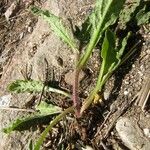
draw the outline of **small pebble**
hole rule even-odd
[[[148,136],[146,137],[150,138],[150,130],[148,128],[144,128],[146,129],[143,129],[145,136]]]
[[[124,91],[124,95],[128,95],[129,92],[128,91]]]
[[[9,106],[12,96],[10,93],[9,95],[5,95],[0,97],[0,107],[9,107]]]

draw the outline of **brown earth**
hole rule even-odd
[[[94,149],[121,149],[126,150],[128,145],[123,144],[115,128],[114,128],[117,121],[120,117],[127,117],[134,121],[140,128],[142,133],[146,129],[150,129],[150,122],[149,107],[147,107],[147,111],[142,111],[141,106],[133,105],[137,102],[136,100],[130,104],[135,95],[139,93],[145,82],[149,84],[150,62],[150,30],[149,32],[150,25],[142,25],[138,30],[133,31],[135,35],[134,39],[134,43],[141,41],[136,53],[124,64],[116,72],[107,83],[104,90],[104,100],[100,104],[94,105],[85,113],[81,119],[77,120],[71,115],[58,124],[46,140],[42,149],[60,149],[62,145],[68,149],[81,149],[81,147],[90,145]],[[48,24],[39,17],[32,15],[28,8],[30,4],[26,5],[27,1],[20,3],[15,12],[11,16],[9,21],[6,21],[4,14],[13,1],[5,1],[0,3],[0,37],[1,41],[0,46],[0,67],[1,73],[0,84],[0,96],[10,95],[11,99],[9,105],[21,108],[27,108],[27,104],[31,103],[31,109],[36,102],[36,99],[32,102],[33,97],[39,97],[39,95],[23,93],[24,94],[12,94],[7,91],[7,85],[11,82],[17,79],[23,79],[28,76],[32,79],[45,81],[47,69],[45,58],[48,62],[49,81],[54,79],[59,82],[59,86],[67,90],[71,90],[71,85],[69,85],[69,81],[65,79],[66,75],[68,77],[70,70],[73,71],[75,57],[71,51],[50,29]],[[56,15],[62,17],[66,25],[70,26],[68,19],[72,20],[73,25],[80,25],[83,23],[84,19],[91,11],[93,7],[94,1],[61,0],[61,1],[54,0],[52,1],[40,1],[34,2],[35,5],[51,10]],[[43,125],[40,129],[35,131],[31,130],[19,133],[15,132],[9,135],[0,132],[0,149],[5,150],[15,150],[28,149],[28,145],[31,139],[35,141],[43,129]],[[95,85],[99,68],[99,51],[95,50],[86,68],[85,67],[81,80],[80,94],[83,100]],[[0,130],[8,125],[13,120],[19,116],[24,116],[29,113],[11,110],[4,110],[0,109]],[[60,106],[63,105],[62,107],[70,106],[70,101],[65,104],[64,103],[57,94],[47,94],[53,99],[55,98],[54,102]],[[132,38],[130,45],[132,45],[133,40]],[[63,100],[67,100],[64,97]],[[149,140],[149,137],[145,137]]]

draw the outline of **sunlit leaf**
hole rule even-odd
[[[51,114],[60,113],[61,112],[61,108],[57,106],[55,106],[51,104],[49,104],[43,101],[41,101],[41,103],[35,107],[37,111],[38,110],[39,110],[41,114],[46,114],[50,115]]]
[[[20,93],[29,92],[42,92],[44,84],[42,83],[44,82],[33,80],[17,80],[13,82],[8,85],[8,90],[12,92]],[[68,97],[70,97],[70,94],[60,89],[57,89],[49,86],[45,86],[44,90],[48,92],[53,92],[58,93],[64,95]]]
[[[108,29],[105,33],[105,36],[104,41],[102,47],[101,54],[102,60],[101,69],[100,74],[101,72],[101,76],[100,78],[102,79],[104,75],[105,75],[110,72],[113,67],[118,63],[118,60],[116,56],[117,56],[117,50],[114,48],[116,47],[115,44],[116,39],[114,33],[112,32]]]
[[[123,39],[121,45],[118,47],[121,49],[117,49],[116,46],[116,37],[114,33],[110,30],[108,29],[105,33],[104,41],[103,41],[101,53],[102,62],[98,78],[98,80],[95,87],[87,98],[85,99],[81,108],[81,114],[85,110],[92,104],[93,100],[99,91],[101,92],[102,88],[106,82],[113,73],[119,66],[122,62],[122,56],[124,52],[127,42],[128,39],[130,35],[130,33]]]
[[[136,11],[137,8],[139,7],[141,0],[134,0],[130,3],[125,5],[124,10],[123,8],[120,14],[119,19],[120,26],[119,27],[124,29],[126,26],[126,24],[134,18]]]
[[[43,17],[43,19],[47,21],[50,25],[51,28],[58,37],[59,37],[71,47],[74,52],[78,51],[77,50],[76,44],[75,44],[76,42],[75,41],[67,29],[63,24],[60,18],[51,13],[49,13],[51,12],[47,10],[43,10],[39,8],[34,6],[34,7],[31,8],[31,11],[35,14]]]
[[[143,7],[145,8],[143,8],[138,12],[136,16],[137,24],[139,25],[143,24],[147,24],[150,23],[150,8],[147,10],[146,11],[146,6]],[[150,5],[148,6],[150,7]]]
[[[50,122],[50,123],[45,129],[40,136],[37,142],[35,143],[34,150],[40,150],[40,148],[45,139],[47,135],[58,122],[69,113],[75,112],[74,111],[74,107],[70,107],[65,110],[54,119]]]
[[[78,68],[81,69],[87,62],[93,50],[101,37],[103,32],[111,25],[115,23],[123,6],[123,5],[125,2],[125,0],[97,0],[95,8],[93,12],[90,16],[89,15],[91,26],[92,24],[91,33],[92,31],[90,41],[86,49],[84,54],[83,55],[80,59],[78,64]]]
[[[41,102],[41,104],[35,108],[38,110],[39,110],[39,112],[35,112],[34,114],[29,115],[26,117],[16,119],[15,121],[11,123],[8,127],[3,129],[3,130],[5,133],[9,133],[13,131],[21,131],[30,129],[32,127],[38,125],[36,124],[40,124],[46,122],[48,123],[49,121],[49,116],[52,115],[57,114],[61,112],[61,108],[57,106],[51,105],[53,104],[48,104],[45,102]]]

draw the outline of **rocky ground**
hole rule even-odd
[[[134,42],[141,41],[137,48],[137,52],[125,63],[122,65],[106,84],[104,92],[104,100],[89,110],[87,112],[81,120],[77,120],[70,116],[62,121],[50,134],[43,145],[43,149],[60,149],[62,145],[67,149],[83,149],[84,145],[88,149],[105,149],[124,150],[128,149],[135,150],[148,150],[150,146],[150,122],[149,105],[145,104],[145,96],[144,98],[145,91],[150,89],[150,80],[149,76],[150,70],[150,25],[143,25],[134,30],[135,34]],[[72,74],[69,72],[73,71],[75,57],[70,50],[50,29],[48,24],[39,17],[33,15],[29,10],[29,6],[33,3],[32,1],[24,0],[14,9],[12,14],[7,18],[9,14],[4,13],[9,9],[13,2],[12,0],[8,1],[4,1],[0,2],[0,37],[1,41],[0,46],[0,109],[0,129],[4,128],[13,120],[19,116],[24,116],[28,113],[17,110],[9,109],[11,106],[25,109],[32,106],[36,103],[36,99],[39,95],[23,93],[24,94],[13,94],[7,91],[7,85],[11,82],[17,79],[22,79],[30,77],[31,79],[45,81],[46,72],[49,71],[49,80],[55,79],[59,84],[59,86],[71,91],[71,86]],[[94,1],[84,0],[55,0],[47,1],[42,1],[35,1],[34,4],[40,7],[51,10],[56,15],[62,17],[68,26],[70,26],[68,19],[71,19],[73,25],[80,25],[83,23],[83,19],[90,13],[94,5]],[[0,131],[0,150],[15,150],[28,149],[30,139],[35,141],[44,127],[43,126],[38,130],[33,129],[23,132],[14,132],[8,136]],[[96,49],[83,73],[80,91],[84,91],[84,94],[80,93],[84,99],[95,84],[97,77],[99,66],[99,54]],[[67,99],[60,100],[61,97],[56,94],[51,94],[52,97],[56,103],[64,108],[70,104],[70,101],[64,106],[62,101]],[[45,60],[46,59],[48,63],[48,69]],[[131,46],[133,41],[130,41]],[[34,97],[34,102],[31,101]],[[26,105],[30,103],[30,106]]]

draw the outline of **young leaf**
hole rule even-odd
[[[42,92],[44,84],[40,81],[30,80],[17,80],[8,85],[8,90],[14,92],[20,93],[27,92]],[[68,97],[70,97],[70,94],[66,92],[59,89],[54,88],[49,86],[45,86],[45,91],[50,92],[54,92],[64,95]]]
[[[3,130],[5,133],[9,133],[13,131],[21,131],[29,129],[29,128],[38,124],[45,123],[43,122],[47,122],[50,120],[47,117],[51,115],[60,113],[62,109],[57,106],[51,105],[53,104],[48,104],[44,102],[43,102],[37,107],[35,108],[40,111],[40,112],[33,114],[29,116],[23,118],[19,118],[14,121],[10,126],[9,124],[9,127],[3,129]]]
[[[127,42],[131,34],[129,31],[127,35],[122,41],[122,42],[118,48],[119,50],[117,52],[117,56],[115,57],[119,58],[117,59],[121,61],[121,58],[125,50],[125,48],[127,44]]]
[[[122,8],[124,3],[125,3],[125,0],[97,0],[96,3],[96,5],[94,11],[91,15],[90,18],[90,22],[92,25],[92,32],[91,39],[86,49],[85,53],[80,59],[78,65],[77,65],[80,70],[84,65],[85,65],[91,54],[93,49],[94,49],[100,38],[101,37],[104,30],[108,28],[107,27],[115,23],[116,19],[117,19]]]
[[[90,94],[88,98],[86,99],[85,100],[82,107],[81,108],[81,114],[82,114],[84,110],[88,108],[91,104],[92,103],[95,96],[99,91],[101,92],[103,86],[106,82],[108,79],[119,66],[121,63],[121,58],[125,49],[126,44],[129,37],[130,33],[123,39],[122,44],[120,49],[118,50],[115,48],[116,38],[113,32],[112,32],[108,29],[105,33],[105,37],[102,46],[101,54],[102,60],[102,64],[100,69],[100,73],[99,74],[97,83],[94,89]]]
[[[124,29],[125,28],[127,23],[132,23],[130,24],[137,23],[137,25],[142,25],[140,24],[148,23],[150,20],[150,11],[149,13],[150,9],[149,10],[150,6],[150,5],[148,1],[134,0],[132,0],[132,2],[124,6],[126,7],[121,11],[121,13],[119,17],[120,26],[119,27]]]
[[[122,10],[119,16],[119,20],[120,26],[119,27],[123,29],[127,26],[125,25],[134,18],[136,11],[136,10],[139,6],[141,2],[141,0],[134,0],[130,3],[132,4],[129,4],[125,5],[124,9]]]
[[[137,14],[136,16],[137,24],[138,25],[140,25],[146,23],[146,24],[150,22],[150,8],[149,11],[146,11],[146,6],[140,10]],[[150,7],[150,6],[149,5],[149,7]]]
[[[36,143],[34,147],[34,150],[40,150],[40,147],[44,141],[47,135],[58,122],[69,113],[75,112],[74,111],[74,107],[70,107],[65,110],[54,119],[53,119],[52,123],[51,121],[50,123],[42,133],[40,136],[40,137]]]
[[[41,103],[35,107],[37,111],[38,110],[39,110],[41,114],[46,114],[50,115],[51,114],[60,113],[61,112],[61,108],[57,106],[55,106],[51,104],[49,104],[43,101],[41,101]]]
[[[114,33],[112,32],[108,29],[105,33],[105,36],[104,41],[102,46],[101,55],[102,61],[100,73],[100,77],[99,77],[102,82],[102,78],[108,73],[111,72],[111,71],[113,68],[118,62],[118,60],[116,56],[117,56],[117,52],[115,48],[116,47],[115,44],[116,39]]]
[[[39,113],[37,114],[36,112],[36,114],[28,116],[29,117],[19,118],[17,119],[13,122],[7,127],[3,129],[3,132],[7,134],[12,132],[13,131],[22,131],[30,129],[32,127],[37,125],[38,124],[45,123],[43,122],[48,122],[47,117],[49,115],[45,114],[47,115],[42,115]]]
[[[75,43],[76,43],[75,41],[64,26],[60,18],[54,15],[47,10],[43,10],[34,6],[35,7],[31,7],[31,11],[35,14],[43,17],[43,19],[44,19],[50,24],[51,28],[58,37],[59,37],[70,46],[75,53],[78,52],[77,48]]]

